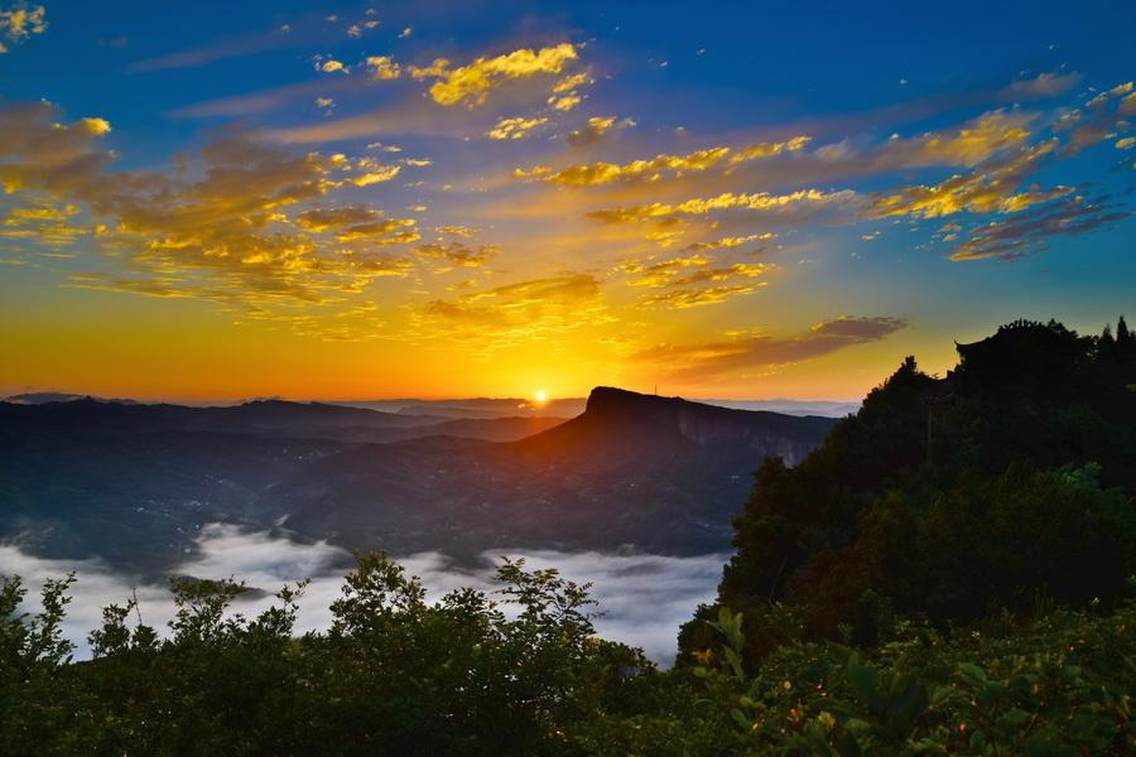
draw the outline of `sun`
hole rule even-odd
[[[546,391],[542,389],[535,391],[533,396],[536,403],[541,405],[545,404],[548,400],[548,395]]]

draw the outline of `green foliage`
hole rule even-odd
[[[335,620],[329,632],[295,637],[293,631],[302,585],[283,587],[273,606],[251,619],[232,612],[232,602],[245,588],[231,581],[173,580],[176,613],[165,640],[139,621],[131,624],[134,601],[105,608],[103,626],[90,633],[93,661],[67,665],[70,649],[59,634],[70,578],[46,584],[42,613],[32,619],[18,612],[24,593],[18,579],[7,580],[0,595],[2,654],[0,667],[0,753],[212,754],[311,753],[354,754],[579,754],[570,726],[631,702],[636,685],[655,671],[639,651],[594,638],[587,589],[564,579],[554,570],[526,571],[523,561],[507,562],[499,569],[501,604],[480,592],[461,588],[430,604],[419,581],[381,554],[360,555],[331,609]]]
[[[1114,602],[1126,595],[1125,579],[1136,570],[1136,395],[1124,388],[1136,378],[1136,340],[1130,337],[1082,337],[1060,325],[1018,321],[982,342],[959,346],[960,365],[941,380],[925,375],[909,357],[891,378],[868,395],[859,414],[841,422],[822,446],[794,469],[768,459],[757,472],[753,493],[736,523],[736,553],[725,568],[718,603],[744,615],[748,625],[744,659],[750,668],[783,642],[783,636],[765,623],[776,606],[791,606],[810,639],[839,639],[844,626],[854,644],[871,646],[892,614],[924,616],[941,625],[972,622],[1001,607],[1026,611],[1039,595],[1062,605],[1081,606],[1090,601]],[[681,635],[684,662],[709,644],[707,628],[693,623]]]
[[[1136,748],[1136,725],[1132,720],[1132,683],[1136,676],[1136,605],[1129,603],[1108,616],[1058,611],[994,636],[976,630],[945,634],[905,622],[894,636],[868,654],[834,642],[784,645],[767,657],[756,676],[740,672],[735,662],[743,647],[737,631],[739,617],[724,608],[716,626],[724,638],[719,652],[707,653],[693,673],[707,682],[706,708],[713,714],[728,713],[732,728],[731,753],[870,754],[1121,754]]]
[[[1132,681],[1136,680],[1136,603],[1126,601],[1110,612],[1060,610],[1043,601],[1030,619],[1003,612],[966,628],[948,630],[894,616],[870,650],[835,641],[807,641],[791,607],[774,607],[757,621],[784,639],[751,670],[744,660],[753,630],[743,616],[722,606],[704,624],[714,641],[686,666],[660,673],[636,650],[594,638],[586,590],[549,571],[526,571],[522,561],[504,564],[499,572],[509,613],[483,593],[461,588],[434,603],[425,601],[419,582],[380,554],[362,555],[333,606],[335,624],[328,634],[292,635],[300,588],[283,588],[274,605],[251,620],[231,614],[228,604],[242,589],[231,582],[174,582],[179,609],[165,641],[131,615],[134,603],[106,607],[103,626],[91,633],[93,661],[67,665],[69,650],[57,640],[69,580],[48,583],[46,610],[34,619],[19,615],[19,580],[4,582],[0,695],[0,752],[15,754],[599,754],[603,755],[802,754],[1121,754],[1136,748],[1136,726],[1132,721]]]

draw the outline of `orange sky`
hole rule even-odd
[[[838,55],[823,19],[781,19],[793,31],[758,47],[741,31],[763,17],[707,30],[664,8],[616,21],[622,10],[585,4],[553,14],[464,5],[432,14],[412,4],[273,15],[254,4],[232,8],[221,31],[202,14],[53,6],[0,25],[0,73],[7,74],[0,123],[0,393],[63,391],[145,399],[228,400],[267,395],[303,399],[485,396],[580,396],[599,383],[694,397],[858,399],[912,353],[927,370],[943,372],[954,363],[953,342],[977,339],[1013,318],[1057,319],[1093,332],[1134,306],[1131,199],[1136,62],[1130,44],[1101,59],[1102,32],[1068,23],[1014,29],[1003,57],[966,58],[966,75],[938,71],[944,53],[892,34],[904,71],[867,39],[842,39]],[[791,64],[805,47],[832,55],[825,67]],[[849,55],[865,64],[855,72],[842,64]]]

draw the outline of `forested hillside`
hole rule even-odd
[[[859,414],[840,422],[819,449],[793,469],[771,458],[757,471],[753,493],[736,525],[736,554],[724,571],[719,603],[744,614],[751,628],[762,623],[770,608],[780,603],[797,608],[810,635],[826,639],[848,624],[858,642],[871,643],[891,613],[915,613],[936,623],[969,623],[1003,607],[1019,610],[1044,599],[1077,606],[1095,600],[1109,604],[1122,595],[1136,555],[1136,517],[1131,504],[1136,481],[1136,340],[1121,318],[1116,336],[1082,337],[1056,323],[1015,322],[976,344],[958,345],[959,365],[941,380],[921,373],[912,357],[867,397]],[[699,649],[708,637],[705,624],[695,623],[686,629],[685,649]],[[751,633],[747,656],[756,660],[772,641]]]

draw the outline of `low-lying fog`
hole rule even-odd
[[[726,555],[679,557],[501,549],[484,552],[485,566],[479,569],[463,568],[441,553],[427,552],[397,558],[410,574],[420,577],[432,600],[461,585],[492,592],[499,588],[492,575],[502,556],[525,557],[528,569],[555,567],[567,578],[580,583],[593,582],[592,595],[602,616],[594,621],[600,636],[641,647],[656,662],[669,666],[674,660],[678,627],[689,619],[698,603],[712,601]],[[301,544],[263,532],[246,532],[233,525],[212,524],[202,529],[197,556],[177,566],[171,573],[214,579],[234,578],[271,594],[285,583],[311,578],[301,601],[296,633],[329,627],[331,620],[329,605],[339,594],[342,576],[351,566],[351,557],[342,549],[323,542]],[[124,604],[135,592],[144,622],[162,630],[173,615],[172,599],[166,585],[142,584],[128,576],[114,572],[99,560],[73,561],[42,559],[25,553],[13,545],[0,545],[0,575],[20,575],[29,590],[25,610],[34,612],[39,609],[38,594],[45,579],[62,577],[72,570],[77,574],[64,632],[76,645],[76,659],[89,656],[86,635],[101,624],[101,608],[110,603]],[[233,610],[250,616],[273,602],[271,596],[235,601]]]

